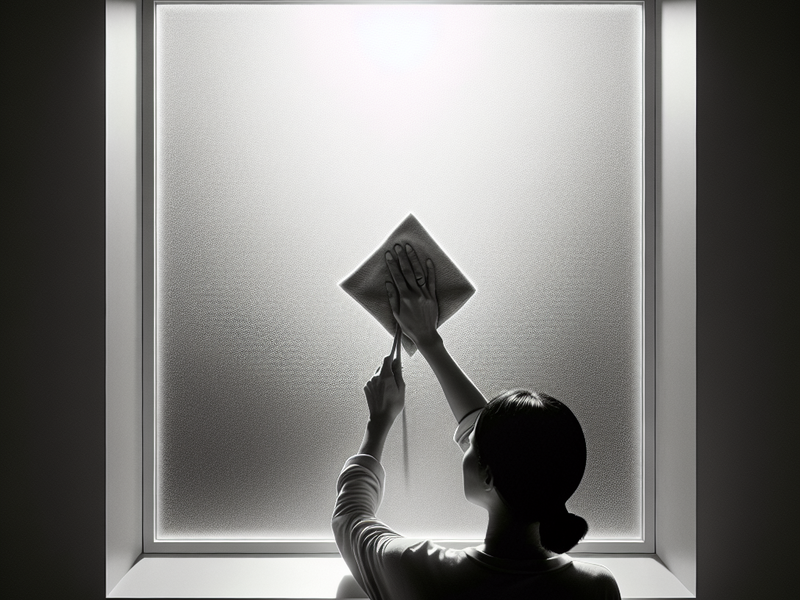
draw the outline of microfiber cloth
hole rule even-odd
[[[475,288],[466,277],[435,241],[413,214],[409,214],[374,252],[352,273],[339,283],[342,289],[362,306],[394,337],[396,330],[396,324],[390,305],[385,284],[393,280],[386,264],[385,253],[393,249],[395,244],[412,246],[424,267],[428,258],[434,263],[436,277],[436,290],[439,312],[438,325],[442,324],[455,314],[475,292]],[[411,339],[403,334],[402,343],[408,354],[413,355],[416,351],[416,346]]]

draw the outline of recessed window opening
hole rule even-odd
[[[337,286],[411,212],[475,284],[477,294],[440,330],[452,354],[487,397],[515,386],[543,391],[568,404],[584,426],[588,449],[587,473],[568,507],[588,520],[591,531],[580,548],[623,550],[647,538],[646,434],[652,411],[648,365],[648,207],[652,200],[648,153],[644,3],[253,4],[155,3],[153,10],[153,139],[152,239],[154,260],[144,266],[153,283],[151,379],[145,467],[145,551],[335,551],[330,526],[337,477],[345,459],[357,450],[367,413],[362,388],[393,339]],[[405,357],[406,429],[394,427],[383,452],[388,484],[379,517],[406,536],[469,543],[485,533],[485,512],[463,499],[459,450],[451,438],[456,425],[434,376],[421,356]]]

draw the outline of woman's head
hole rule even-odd
[[[580,484],[586,466],[586,445],[582,429],[577,419],[567,406],[545,394],[513,389],[500,394],[487,404],[477,421],[472,437],[470,452],[475,453],[479,467],[491,475],[492,484],[508,510],[517,518],[523,521],[540,523],[540,533],[544,547],[556,552],[564,552],[573,546],[585,535],[588,528],[584,519],[567,512],[564,505]]]

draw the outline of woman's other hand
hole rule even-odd
[[[386,286],[391,308],[395,319],[402,329],[420,348],[434,343],[439,336],[436,330],[438,323],[438,304],[436,296],[436,276],[434,266],[430,259],[426,260],[427,274],[424,269],[414,249],[406,243],[405,248],[397,243],[394,247],[394,253],[386,251],[386,260],[393,282],[386,282]]]
[[[405,395],[405,383],[402,376],[401,354],[399,346],[399,339],[400,331],[396,340],[397,356],[393,359],[395,351],[395,345],[391,354],[386,356],[374,375],[366,384],[364,388],[370,415],[370,422],[378,425],[391,426],[397,416],[404,409]]]

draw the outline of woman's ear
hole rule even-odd
[[[484,490],[488,492],[492,491],[494,488],[494,483],[493,476],[491,470],[488,466],[481,466],[481,479]]]

